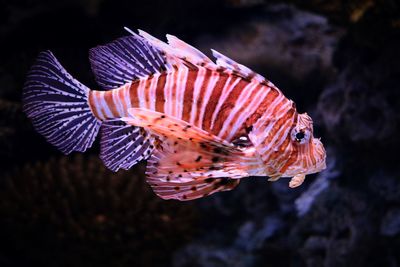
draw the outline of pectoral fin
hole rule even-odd
[[[217,192],[229,190],[236,186],[239,182],[239,178],[248,176],[246,161],[242,161],[237,154],[231,154],[222,147],[207,143],[198,144],[200,143],[187,140],[171,139],[171,138],[163,141],[160,148],[154,152],[148,161],[146,172],[148,182],[152,187],[156,194],[165,199],[190,200],[209,195]],[[249,158],[247,162],[252,162]]]
[[[305,178],[306,175],[304,174],[298,174],[291,178],[290,182],[289,183],[289,187],[294,188],[299,186],[304,182]]]
[[[195,142],[207,142],[212,144],[224,146],[227,149],[239,150],[230,143],[206,131],[177,118],[156,111],[143,108],[130,108],[128,111],[130,115],[129,117],[122,118],[122,120],[131,125],[142,127],[148,131],[160,137],[161,139],[166,138],[175,138],[189,140]]]
[[[126,123],[143,128],[152,135],[156,136],[160,141],[158,147],[149,159],[146,172],[148,181],[157,195],[165,199],[188,200],[198,198],[221,191],[230,190],[239,183],[238,179],[249,175],[249,170],[255,165],[260,165],[259,158],[254,156],[255,151],[251,148],[242,149],[226,141],[184,121],[162,113],[142,108],[132,108],[128,110],[131,116],[123,119]]]

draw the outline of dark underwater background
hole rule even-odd
[[[0,267],[33,266],[172,266],[176,267],[327,266],[400,266],[400,27],[400,5],[399,1],[367,0],[346,1],[298,0],[276,1],[260,0],[146,1],[96,0],[68,1],[35,0],[3,1],[0,5]],[[208,53],[213,48],[252,68],[272,81],[290,98],[295,101],[300,112],[308,112],[314,119],[316,137],[320,135],[328,151],[327,170],[317,175],[310,175],[304,184],[296,189],[289,189],[287,178],[271,184],[264,178],[245,178],[236,189],[191,202],[164,201],[153,194],[144,179],[144,163],[129,170],[116,173],[106,170],[98,156],[98,143],[86,153],[64,156],[35,132],[21,109],[21,92],[27,72],[40,51],[50,49],[73,76],[91,88],[97,88],[89,66],[88,49],[128,34],[122,26],[143,29],[161,39],[169,32]]]

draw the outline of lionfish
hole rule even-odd
[[[100,156],[106,167],[113,171],[130,168],[141,160],[147,160],[146,174],[147,180],[157,195],[164,199],[189,200],[199,198],[221,191],[231,190],[238,185],[241,178],[252,176],[268,176],[270,181],[275,181],[282,177],[292,177],[289,183],[290,187],[300,186],[306,175],[324,170],[326,154],[321,140],[313,137],[313,121],[307,114],[299,114],[293,101],[289,100],[275,85],[260,75],[220,53],[212,49],[215,62],[198,50],[174,36],[167,35],[168,44],[141,30],[135,33],[126,28],[130,35],[91,49],[89,54],[92,69],[97,82],[104,90],[91,90],[75,79],[65,70],[50,51],[40,53],[35,64],[30,70],[23,92],[23,108],[38,132],[66,155],[74,151],[84,152],[91,146],[100,130]]]

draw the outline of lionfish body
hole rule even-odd
[[[165,43],[140,30],[139,35],[135,34],[117,40],[107,45],[96,47],[90,51],[91,64],[98,83],[103,87],[104,91],[90,90],[69,75],[50,52],[42,52],[30,73],[24,91],[24,108],[37,130],[50,142],[67,154],[73,151],[84,151],[91,146],[99,130],[101,131],[101,159],[110,170],[128,169],[141,160],[148,159],[146,177],[158,196],[167,199],[189,200],[234,188],[241,178],[251,176],[269,176],[271,181],[283,177],[293,177],[290,183],[291,188],[300,185],[306,174],[317,172],[325,168],[325,151],[321,142],[312,136],[312,119],[306,114],[298,114],[293,102],[285,97],[273,84],[244,66],[213,50],[213,54],[217,59],[215,63],[196,49],[173,36],[167,35],[169,43]]]

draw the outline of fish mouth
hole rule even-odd
[[[285,174],[285,175],[283,176],[288,177],[303,175],[307,175],[317,173],[323,171],[325,168],[326,170],[326,161],[324,157],[321,161],[317,162],[314,166],[310,167],[306,170],[302,171],[300,171],[293,169]]]
[[[307,175],[317,173],[322,171],[327,168],[326,163],[326,152],[324,147],[322,143],[319,138],[314,138],[313,143],[315,150],[316,154],[313,155],[317,158],[315,163],[311,165],[311,164],[306,167],[295,164],[289,167],[283,176],[286,177],[292,177],[298,175],[303,175],[301,174]]]

